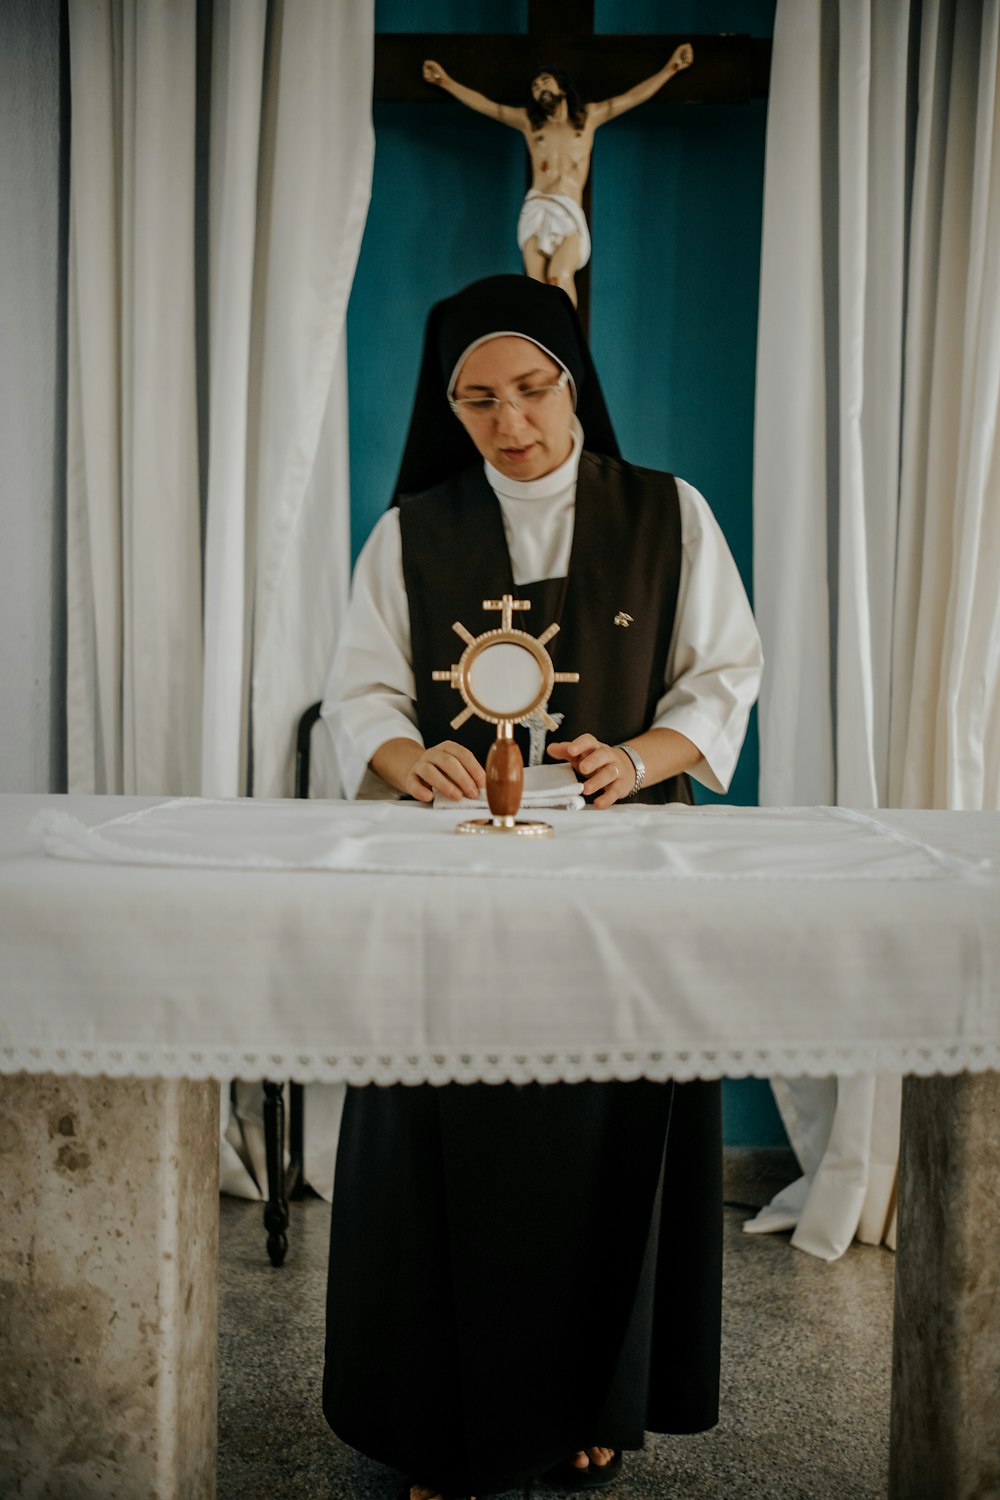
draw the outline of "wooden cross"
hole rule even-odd
[[[570,73],[585,100],[603,99],[623,92],[661,67],[677,46],[686,41],[694,46],[695,65],[674,77],[643,109],[704,102],[742,103],[767,96],[772,40],[744,35],[694,35],[690,34],[616,35],[594,34],[594,0],[528,0],[528,32],[520,34],[376,34],[374,96],[375,101],[418,102],[457,109],[454,99],[422,79],[423,59],[433,56],[456,78],[499,102],[523,104],[526,81],[533,70],[547,63],[563,65]],[[588,328],[590,264],[576,278],[581,318]],[[590,223],[593,180],[592,168],[583,195],[584,213]]]

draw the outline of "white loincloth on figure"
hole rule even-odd
[[[589,260],[591,253],[591,241],[586,219],[581,206],[567,195],[551,195],[532,189],[527,193],[519,215],[517,230],[518,247],[523,251],[525,245],[533,236],[537,239],[539,251],[549,258],[566,237],[573,233],[579,235],[579,258],[576,270],[581,269]]]

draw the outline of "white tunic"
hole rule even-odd
[[[693,486],[678,478],[682,539],[680,581],[674,626],[667,659],[664,689],[650,727],[670,728],[688,737],[702,753],[691,774],[714,792],[727,790],[744,738],[750,710],[758,692],[763,659],[759,636],[738,570],[708,503]],[[399,513],[394,507],[377,522],[356,562],[350,606],[326,687],[322,713],[331,730],[345,795],[356,797],[372,755],[387,739],[404,737],[423,744],[417,725],[416,690],[410,657],[410,625],[402,562]],[[576,429],[573,452],[564,464],[543,478],[525,482],[508,479],[486,462],[485,473],[500,502],[515,586],[565,576],[570,561],[581,434]],[[477,621],[463,623],[476,632]]]

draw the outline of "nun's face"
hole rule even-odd
[[[570,385],[567,381],[561,390],[551,390],[563,373],[561,367],[530,340],[505,334],[477,346],[463,364],[453,394],[459,402],[483,402],[482,408],[463,404],[459,409],[460,418],[480,454],[505,476],[524,481],[538,479],[561,465],[572,452],[571,428],[573,409]],[[495,410],[495,401],[503,403]]]

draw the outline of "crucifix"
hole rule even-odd
[[[741,35],[614,35],[594,33],[594,0],[528,0],[528,32],[499,35],[453,34],[377,34],[375,40],[375,100],[433,103],[454,109],[455,101],[424,78],[424,62],[439,59],[442,70],[488,99],[523,107],[527,80],[546,64],[555,64],[569,72],[584,99],[604,99],[625,94],[667,62],[680,46],[691,44],[696,65],[679,72],[644,108],[671,108],[699,102],[744,102],[767,95],[772,40]],[[584,329],[589,325],[589,263],[576,275],[575,288]],[[584,186],[580,205],[585,226],[590,224],[594,179],[591,171]],[[528,188],[534,174],[529,157]]]
[[[588,180],[595,133],[602,125],[649,100],[658,90],[695,61],[689,42],[678,47],[663,67],[622,94],[591,103],[582,99],[570,74],[558,64],[545,64],[531,82],[523,105],[513,106],[489,98],[448,75],[436,60],[425,60],[422,70],[425,80],[444,90],[464,106],[519,131],[525,140],[533,175],[518,218],[517,237],[529,278],[561,287],[577,306],[576,277],[590,259],[590,233],[582,205],[584,189]]]

